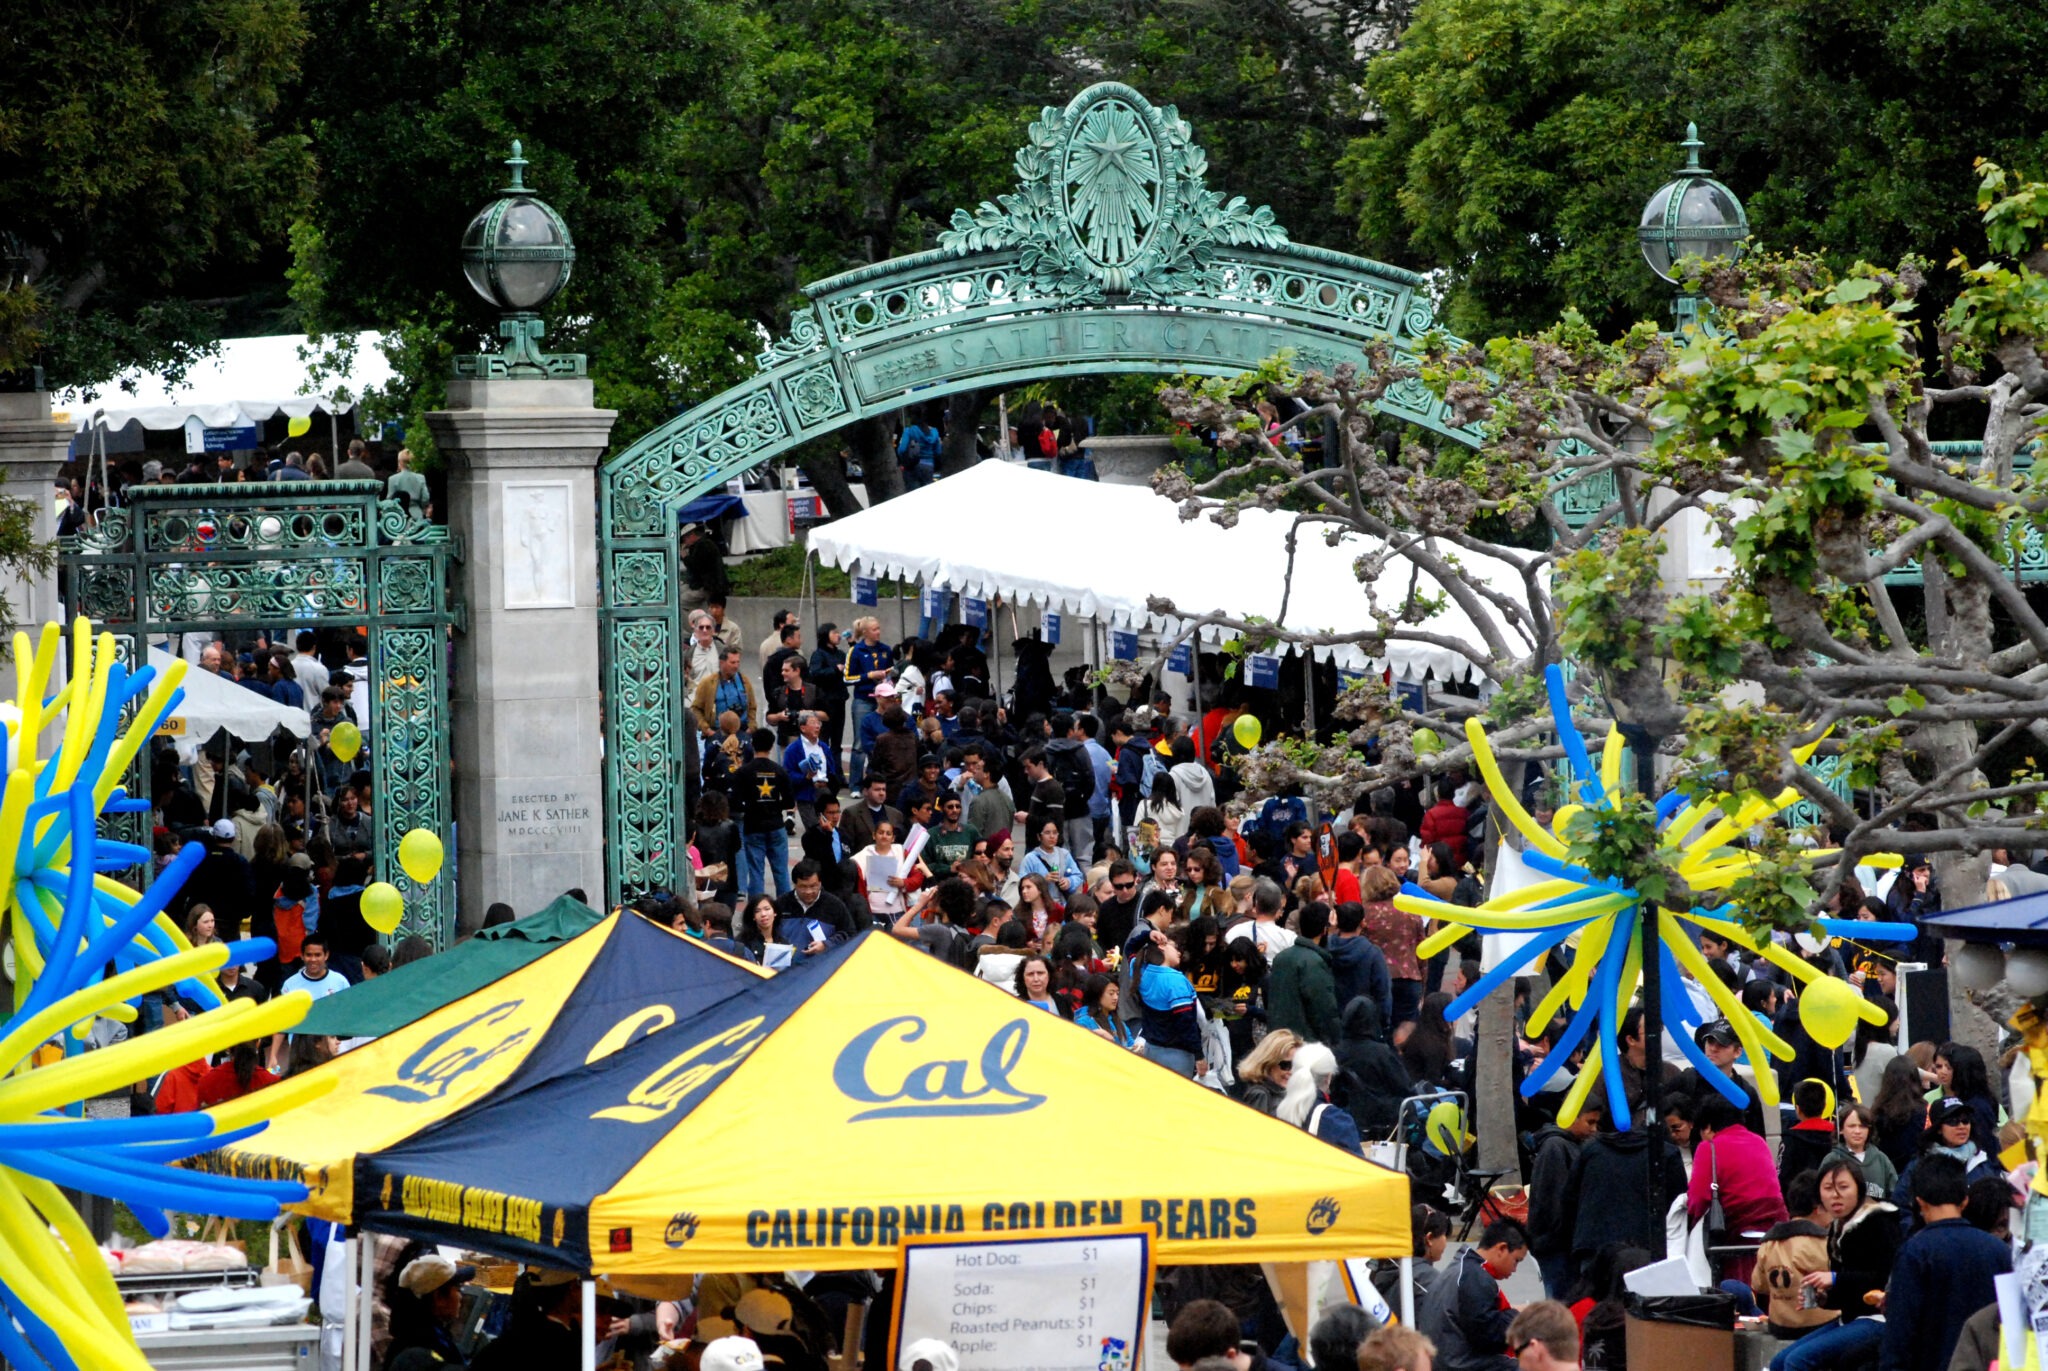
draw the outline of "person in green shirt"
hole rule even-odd
[[[962,802],[958,794],[949,792],[943,798],[940,805],[941,820],[938,828],[931,832],[924,859],[935,876],[942,878],[951,873],[954,865],[970,856],[980,836],[974,828],[962,822]]]

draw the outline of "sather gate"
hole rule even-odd
[[[675,510],[701,493],[801,443],[853,422],[969,388],[1013,385],[1065,375],[1136,372],[1235,375],[1288,348],[1302,367],[1330,371],[1381,340],[1407,358],[1434,322],[1419,276],[1357,256],[1292,243],[1271,212],[1206,187],[1206,157],[1173,107],[1156,107],[1129,86],[1104,82],[1043,113],[1016,157],[1016,191],[955,216],[938,249],[860,268],[811,285],[786,334],[759,355],[759,374],[641,438],[603,464],[599,492],[608,882],[611,898],[673,884],[684,845],[683,768],[689,729],[684,717]],[[1391,387],[1382,410],[1466,443],[1473,437],[1449,427],[1446,408],[1418,380]]]

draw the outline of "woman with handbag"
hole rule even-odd
[[[1700,1102],[1694,1121],[1695,1135],[1699,1140],[1688,1192],[1687,1213],[1689,1222],[1706,1224],[1708,1245],[1756,1245],[1768,1231],[1788,1217],[1768,1142],[1750,1131],[1743,1123],[1741,1110],[1718,1093]],[[1720,1276],[1748,1283],[1754,1267],[1754,1253],[1729,1258]]]

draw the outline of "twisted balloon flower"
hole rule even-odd
[[[80,1120],[81,1103],[222,1049],[293,1027],[312,1003],[302,992],[264,1003],[224,999],[212,975],[224,964],[273,956],[274,944],[263,938],[191,948],[162,911],[204,854],[196,843],[180,853],[144,895],[119,884],[108,874],[149,862],[148,849],[98,837],[98,816],[147,808],[126,795],[119,778],[179,699],[182,661],[158,679],[150,666],[130,673],[109,635],[94,643],[86,619],[74,625],[71,683],[46,701],[60,633],[47,624],[34,651],[23,633],[14,640],[18,693],[12,708],[0,706],[0,750],[10,769],[0,800],[0,895],[17,955],[16,1010],[0,1030],[0,1355],[23,1371],[65,1371],[85,1367],[147,1371],[116,1286],[89,1232],[59,1186],[119,1199],[153,1235],[170,1231],[164,1209],[265,1221],[307,1193],[298,1183],[240,1180],[180,1170],[177,1161],[260,1131],[268,1117],[320,1093],[324,1083],[285,1082],[207,1112],[111,1120]],[[87,1054],[82,1044],[97,1017],[133,1022],[136,1001],[170,987],[207,1008],[183,1023]],[[38,738],[45,728],[62,728],[56,754],[38,762]],[[62,1044],[62,1059],[36,1064],[51,1043]]]
[[[1479,721],[1468,718],[1465,729],[1478,767],[1498,812],[1527,840],[1520,860],[1549,879],[1495,897],[1474,908],[1451,905],[1411,882],[1394,899],[1395,908],[1442,924],[1418,945],[1418,956],[1430,957],[1475,932],[1524,934],[1528,938],[1445,1008],[1447,1020],[1464,1016],[1507,979],[1577,938],[1571,966],[1530,1011],[1530,1022],[1547,1023],[1567,1004],[1573,1012],[1564,1034],[1522,1083],[1525,1098],[1540,1092],[1589,1034],[1595,1037],[1558,1113],[1561,1123],[1573,1121],[1596,1083],[1605,1083],[1610,1118],[1630,1122],[1616,1034],[1638,989],[1644,953],[1639,896],[1634,889],[1597,877],[1569,861],[1567,846],[1528,814],[1503,776]],[[1660,1008],[1682,1051],[1710,1085],[1737,1106],[1748,1102],[1744,1089],[1704,1055],[1689,1033],[1702,1019],[1679,974],[1685,971],[1729,1021],[1755,1071],[1758,1093],[1768,1107],[1779,1100],[1775,1072],[1764,1068],[1770,1056],[1790,1059],[1793,1047],[1743,1006],[1712,972],[1683,924],[1709,929],[1788,972],[1809,993],[1801,996],[1802,1021],[1818,1040],[1845,1040],[1853,1017],[1882,1024],[1883,1011],[1767,938],[1754,938],[1724,905],[1657,912]],[[1756,855],[1731,844],[1739,835],[1798,801],[1798,791],[1789,787],[1773,798],[1715,795],[1699,803],[1674,790],[1656,803],[1661,860],[1696,892],[1725,890],[1755,869]],[[1589,807],[1611,810],[1619,793],[1624,739],[1610,728],[1597,769],[1570,714],[1562,671],[1551,665],[1545,677],[1554,726]],[[1852,931],[1861,939],[1891,941],[1915,937],[1912,925],[1815,919],[1817,937]],[[1812,867],[1835,859],[1837,850],[1803,852],[1798,859]],[[1566,806],[1555,818],[1560,833],[1577,806]],[[1803,764],[1817,744],[1794,751]]]

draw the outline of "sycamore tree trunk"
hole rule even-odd
[[[937,471],[940,476],[958,475],[981,460],[977,442],[979,426],[986,411],[991,391],[978,389],[954,393],[946,402],[946,429],[941,452],[937,460]]]
[[[860,512],[862,505],[854,493],[847,475],[844,452],[837,444],[816,443],[798,455],[795,461],[825,503],[832,518],[843,518]]]
[[[849,451],[861,466],[868,502],[872,506],[902,494],[904,490],[902,475],[895,453],[892,429],[886,419],[876,417],[857,422],[847,430]]]
[[[1472,1108],[1478,1125],[1479,1169],[1504,1171],[1503,1184],[1516,1183],[1519,1171],[1513,1068],[1514,1040],[1514,981],[1510,979],[1482,1001],[1476,1013]],[[1488,823],[1483,870],[1494,872],[1501,840],[1500,825]]]

